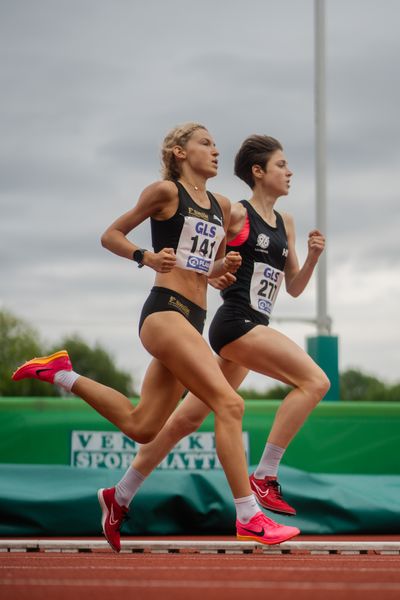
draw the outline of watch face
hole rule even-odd
[[[141,249],[139,249],[134,252],[133,257],[134,261],[140,263],[143,261],[144,255],[144,251]]]

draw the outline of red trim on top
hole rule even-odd
[[[236,236],[231,241],[227,242],[228,247],[229,246],[239,246],[246,242],[249,236],[250,230],[250,225],[248,213],[246,211],[246,217],[245,222],[242,228]]]

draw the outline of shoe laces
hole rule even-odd
[[[121,516],[120,518],[121,522],[129,520],[130,516],[129,518],[128,512],[129,510],[127,507],[123,506],[121,506]]]
[[[125,511],[122,517],[121,521],[121,525],[122,527],[122,523],[126,521],[130,520],[130,516],[128,514],[128,510],[127,508],[126,510],[124,506],[124,512]]]
[[[278,481],[273,479],[271,480],[265,480],[265,483],[266,487],[270,488],[272,495],[276,498],[280,500],[282,500],[282,493],[281,486],[278,482]]]
[[[127,511],[122,514],[117,527],[118,529],[119,530],[120,530],[124,522],[128,521],[130,518],[130,517],[127,513]]]
[[[274,528],[281,527],[281,525],[276,522],[268,517],[263,513],[259,514],[257,520],[261,525],[266,525],[270,528]]]

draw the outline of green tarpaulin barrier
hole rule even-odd
[[[96,494],[98,488],[112,486],[122,475],[123,471],[117,470],[81,469],[65,466],[0,465],[0,536],[94,536],[101,532],[99,507]],[[280,522],[298,526],[304,534],[400,534],[400,476],[330,475],[314,474],[283,466],[279,472],[286,499],[298,509],[298,517],[272,516]],[[155,472],[146,480],[131,506],[130,520],[123,525],[125,535],[234,535],[235,514],[232,498],[223,473],[217,470],[208,472],[196,471],[189,472],[163,471]]]

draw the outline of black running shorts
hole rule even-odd
[[[182,314],[193,326],[202,335],[206,317],[206,311],[180,294],[167,288],[155,286],[152,289],[142,309],[139,324],[139,333],[146,317],[153,313],[168,311],[173,311]]]
[[[241,337],[258,325],[268,326],[269,320],[266,316],[258,312],[248,305],[238,304],[232,300],[225,300],[216,313],[210,325],[209,332],[209,342],[214,351],[218,354],[223,347]]]

